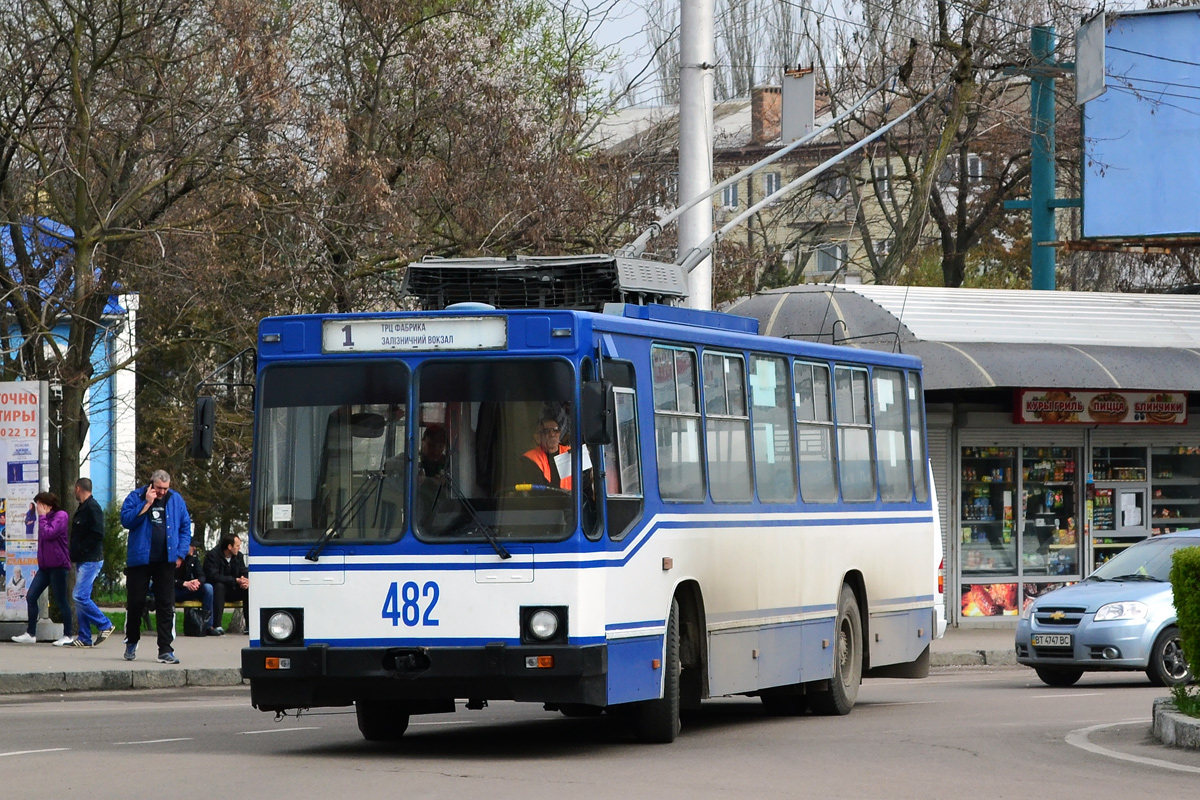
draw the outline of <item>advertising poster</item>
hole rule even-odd
[[[40,488],[40,385],[35,382],[1,382],[0,387],[0,483],[0,525],[3,529],[0,539],[0,572],[3,576],[4,604],[0,608],[0,619],[25,620],[27,615],[25,599],[26,591],[37,569],[37,515],[32,501]]]
[[[995,584],[971,584],[962,586],[961,612],[963,617],[1009,616],[1018,614],[1018,585],[1014,583],[997,583]]]
[[[1023,592],[1022,611],[1029,607],[1036,599],[1049,593],[1056,589],[1073,584],[1074,580],[1067,582],[1035,583],[1027,583],[1023,585]]]

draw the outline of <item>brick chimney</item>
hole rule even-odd
[[[751,145],[762,145],[774,140],[780,136],[781,105],[781,88],[777,86],[761,86],[751,89]]]

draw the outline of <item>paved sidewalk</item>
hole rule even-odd
[[[164,688],[188,686],[229,686],[241,684],[240,651],[249,641],[249,636],[232,634],[218,637],[177,637],[174,646],[180,665],[157,664],[157,648],[155,633],[143,631],[135,661],[124,661],[123,633],[117,632],[103,644],[92,648],[54,647],[48,642],[29,644],[14,644],[6,635],[0,642],[0,695],[39,692]]]
[[[249,641],[249,636],[230,634],[219,637],[176,637],[175,651],[181,663],[175,666],[156,663],[157,649],[153,632],[143,632],[135,662],[124,661],[122,635],[118,632],[104,644],[90,649],[53,647],[47,642],[25,645],[13,643],[5,636],[0,642],[0,695],[39,692],[164,688],[188,686],[235,686],[243,683],[240,673],[240,651]],[[931,654],[931,663],[934,667],[1015,664],[1012,629],[971,629],[951,628],[943,638],[934,642]]]

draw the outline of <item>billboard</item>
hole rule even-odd
[[[1200,33],[1200,11],[1192,8],[1107,15],[1101,59],[1104,81],[1103,93],[1083,105],[1083,193],[1082,234],[1085,238],[1118,238],[1200,236],[1200,119],[1200,60],[1196,56]]]
[[[4,601],[0,606],[0,620],[23,620],[27,619],[26,592],[37,570],[37,516],[33,501],[34,496],[40,491],[45,434],[42,428],[45,418],[42,405],[45,394],[43,382],[24,381],[20,382],[0,382],[0,510],[0,581],[4,588]]]

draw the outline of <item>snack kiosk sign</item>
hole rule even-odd
[[[1120,424],[1181,425],[1187,423],[1187,392],[1078,391],[1055,389],[1051,390],[1018,390],[1014,407],[1014,422],[1028,424]]]

